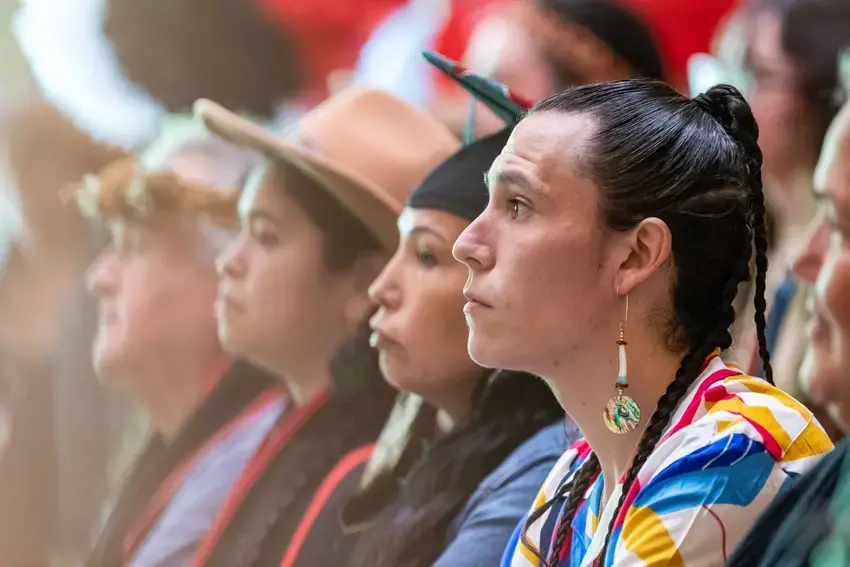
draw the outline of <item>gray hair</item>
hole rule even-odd
[[[198,122],[186,116],[173,116],[165,123],[159,137],[141,154],[139,162],[145,171],[169,170],[187,179],[224,191],[240,190],[251,171],[262,162],[261,157],[252,151],[235,146],[212,135]],[[193,221],[197,228],[199,260],[211,263],[235,238],[237,230],[220,226],[201,218]]]

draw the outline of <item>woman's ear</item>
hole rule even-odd
[[[621,295],[626,295],[639,284],[647,280],[662,268],[669,258],[672,250],[672,236],[669,228],[662,220],[652,217],[643,220],[625,236],[624,242],[627,249],[622,262],[618,268],[615,280],[616,285]]]

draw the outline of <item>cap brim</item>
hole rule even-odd
[[[397,218],[404,204],[392,202],[382,191],[367,180],[337,166],[321,156],[278,137],[267,129],[240,116],[209,100],[201,99],[194,104],[193,113],[211,133],[229,142],[258,152],[269,158],[281,161],[297,168],[324,189],[367,228],[384,248],[393,250],[398,243]]]

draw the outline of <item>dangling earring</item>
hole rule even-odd
[[[628,296],[626,294],[624,316],[620,323],[619,338],[616,342],[619,353],[619,370],[615,385],[618,395],[610,399],[603,413],[604,422],[610,431],[617,434],[625,434],[635,429],[640,420],[641,412],[639,405],[630,397],[624,394],[624,390],[628,387],[628,381],[626,351],[625,328],[628,317]]]

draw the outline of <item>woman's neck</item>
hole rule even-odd
[[[329,345],[325,348],[316,348],[309,352],[304,352],[297,360],[293,357],[287,360],[281,360],[276,363],[268,365],[268,370],[280,378],[284,383],[294,404],[299,407],[304,406],[331,388],[332,383],[331,364],[336,348]]]
[[[294,404],[300,407],[308,404],[328,390],[331,385],[331,375],[326,363],[324,368],[315,370],[314,372],[300,372],[296,374],[287,374],[283,379],[289,393]]]
[[[333,383],[331,369],[332,361],[339,351],[340,347],[350,335],[349,331],[342,329],[332,336],[314,340],[312,344],[313,348],[308,351],[304,350],[300,351],[297,356],[285,355],[289,350],[282,349],[277,358],[272,358],[261,361],[255,361],[284,383],[292,402],[298,407],[306,405],[330,389]]]
[[[222,352],[202,360],[172,359],[159,359],[155,367],[149,365],[135,378],[124,377],[123,382],[128,384],[134,398],[145,410],[149,417],[153,429],[169,441],[173,440],[212,391],[219,383],[233,363],[232,359]]]
[[[480,376],[450,380],[442,387],[422,394],[423,398],[430,404],[438,409],[437,418],[437,434],[441,435],[449,433],[459,425],[469,420],[472,412],[475,393],[481,384],[480,380],[487,379]]]
[[[615,384],[619,369],[618,349],[614,340],[595,346],[584,346],[579,357],[560,363],[561,372],[554,372],[544,377],[554,391],[565,411],[574,421],[598,458],[605,480],[605,495],[609,496],[616,483],[631,464],[638,443],[657,406],[659,399],[673,380],[681,362],[681,355],[671,353],[653,337],[632,330],[627,336],[627,362],[629,387],[624,393],[636,401],[641,410],[641,420],[634,430],[626,434],[617,434],[610,431],[604,423],[603,412],[609,400],[617,394]]]

